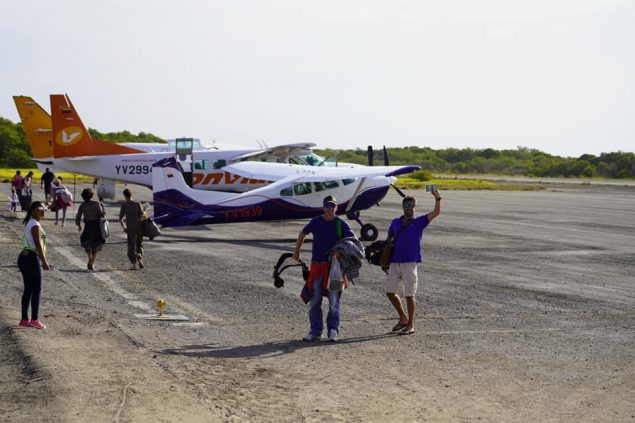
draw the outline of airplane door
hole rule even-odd
[[[177,160],[180,165],[184,179],[186,183],[189,187],[193,186],[192,172],[193,168],[193,150],[194,138],[177,138],[175,144],[176,154]]]

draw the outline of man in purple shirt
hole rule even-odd
[[[388,233],[388,241],[393,240],[393,252],[386,282],[386,294],[392,304],[399,314],[399,322],[392,328],[394,332],[399,331],[400,335],[414,334],[415,308],[415,297],[418,281],[417,264],[422,261],[421,248],[421,243],[423,232],[430,222],[440,214],[440,204],[441,198],[437,189],[433,188],[431,192],[435,199],[435,206],[433,211],[427,214],[415,217],[414,212],[416,201],[414,197],[407,196],[403,200],[403,215],[392,221]],[[403,289],[407,304],[408,314],[404,311],[400,298],[395,292],[401,283],[403,283]]]
[[[323,295],[328,296],[329,304],[329,309],[326,320],[329,340],[336,343],[339,330],[340,317],[339,302],[342,291],[331,291],[327,289],[330,264],[328,251],[336,244],[339,239],[355,236],[348,223],[336,217],[337,203],[335,197],[329,195],[323,199],[324,214],[314,218],[302,229],[298,236],[294,252],[293,259],[297,261],[300,259],[300,252],[306,235],[313,233],[312,253],[310,273],[306,283],[307,287],[310,291],[309,309],[308,313],[310,326],[309,333],[302,339],[307,342],[320,340],[323,329],[322,299]]]

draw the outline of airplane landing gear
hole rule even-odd
[[[363,224],[361,230],[361,236],[362,240],[367,241],[375,241],[378,237],[378,230],[374,225],[370,224]]]
[[[361,229],[360,236],[361,240],[366,241],[375,241],[378,237],[379,233],[377,227],[371,224],[365,224],[361,221],[359,212],[347,213],[347,218],[355,221],[361,225]]]

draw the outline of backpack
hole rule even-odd
[[[65,188],[61,195],[62,200],[67,204],[71,204],[72,200],[73,202],[73,197],[71,192],[67,189]]]
[[[380,260],[382,253],[386,246],[387,242],[383,240],[379,240],[381,241],[376,241],[366,247],[365,252],[365,256],[368,262],[374,265],[381,266]]]

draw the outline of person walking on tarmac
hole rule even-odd
[[[24,187],[24,178],[21,174],[21,170],[17,170],[15,175],[14,176],[11,181],[11,186],[16,189],[15,190],[19,198],[22,194],[22,191]]]
[[[65,227],[66,216],[67,212],[67,208],[71,205],[70,192],[63,184],[63,181],[61,177],[59,177],[53,181],[53,197],[54,199],[53,206],[55,213],[55,225],[58,225],[59,221],[59,215],[60,209],[62,212],[62,221],[61,225]]]
[[[130,261],[132,263],[131,270],[136,270],[138,265],[141,270],[145,267],[142,260],[143,256],[143,221],[144,213],[140,202],[133,200],[131,191],[127,188],[123,192],[126,201],[121,205],[119,217],[119,221],[127,235],[127,241],[128,245],[127,254]]]
[[[387,277],[385,288],[386,295],[399,315],[399,322],[392,328],[393,332],[400,331],[399,335],[409,335],[415,332],[414,324],[415,320],[415,297],[418,282],[417,265],[422,261],[421,248],[421,243],[423,232],[430,222],[440,214],[441,208],[441,197],[437,189],[433,188],[431,192],[435,199],[435,206],[432,212],[416,217],[414,215],[416,201],[414,197],[405,197],[402,202],[403,208],[403,215],[394,219],[391,223],[388,234],[388,241],[393,240],[393,252]],[[404,294],[407,304],[408,314],[406,314],[396,290],[403,281]]]
[[[293,260],[300,261],[300,251],[306,235],[313,233],[312,254],[309,277],[306,282],[306,287],[309,291],[309,308],[308,313],[310,328],[309,333],[302,339],[307,342],[320,340],[323,329],[322,296],[328,296],[329,304],[329,309],[326,320],[329,340],[335,342],[338,336],[340,319],[340,303],[341,290],[327,290],[330,267],[328,252],[341,238],[355,236],[348,223],[336,217],[337,202],[335,196],[326,196],[323,201],[323,215],[313,218],[299,233],[293,255]]]
[[[55,174],[49,171],[49,168],[46,168],[45,173],[42,174],[41,179],[41,188],[44,188],[45,196],[45,202],[48,206],[50,202],[54,201],[54,197],[52,195],[52,186],[51,188],[52,183],[55,178]]]
[[[81,231],[80,241],[88,256],[88,261],[87,268],[91,271],[95,270],[94,264],[97,254],[105,243],[105,239],[102,236],[100,228],[100,219],[105,217],[105,212],[104,205],[100,202],[92,200],[94,193],[93,189],[87,188],[82,191],[81,195],[84,201],[79,207],[76,214],[75,221],[79,231]],[[82,232],[81,222],[83,217],[85,226]]]
[[[23,221],[25,228],[23,240],[23,249],[19,255],[18,260],[18,267],[23,276],[24,290],[21,301],[21,319],[18,326],[27,327],[33,327],[39,329],[46,329],[46,327],[39,319],[40,296],[42,285],[42,269],[46,270],[50,270],[50,266],[46,258],[46,235],[40,223],[45,213],[45,207],[43,203],[36,201],[31,204]],[[31,319],[29,320],[28,315],[29,303],[31,307]]]

